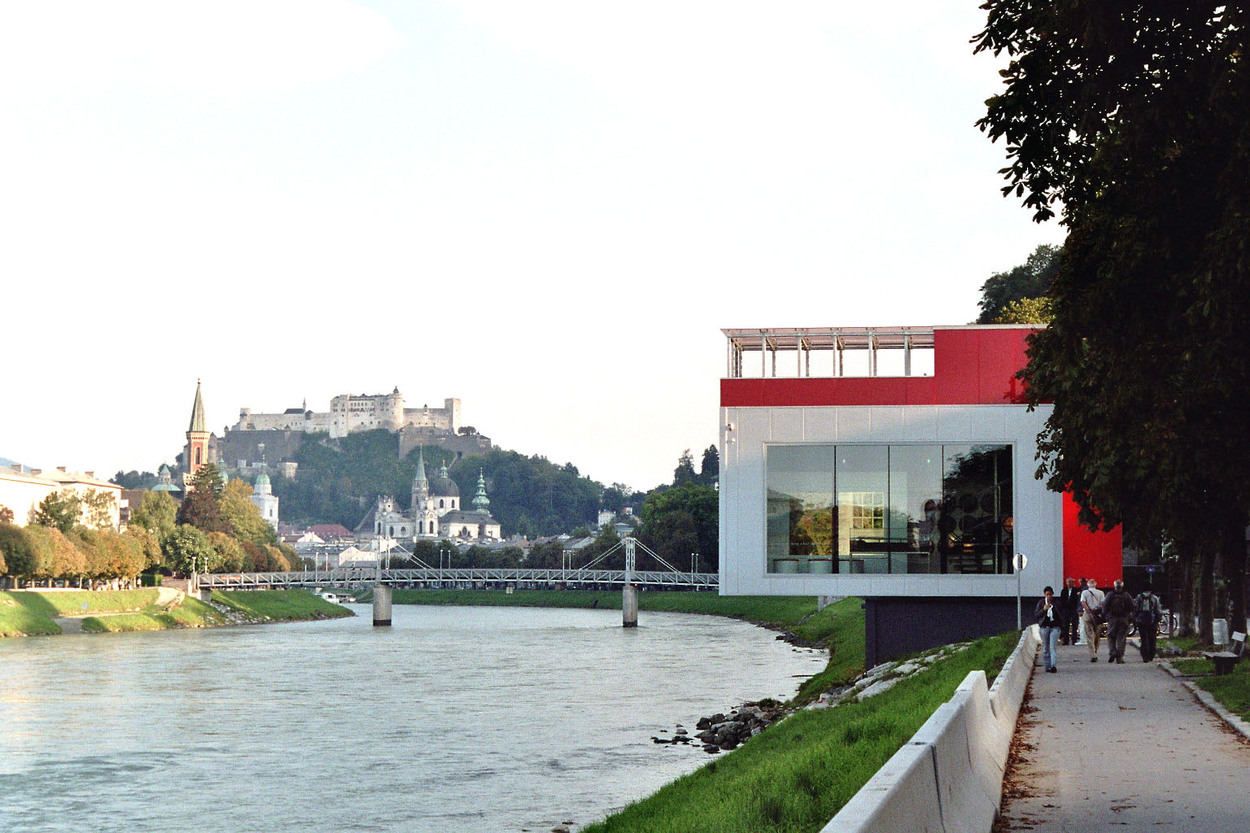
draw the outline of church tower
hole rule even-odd
[[[430,498],[430,483],[426,474],[422,449],[418,446],[418,466],[412,487],[412,497],[411,506],[413,518],[415,522],[415,533],[414,537],[433,536],[438,533],[438,514]]]
[[[197,379],[197,385],[189,429],[186,434],[187,440],[184,463],[186,471],[185,481],[189,483],[199,469],[208,462],[210,433],[207,427],[201,389],[200,380]]]

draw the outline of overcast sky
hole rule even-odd
[[[590,477],[644,489],[669,480],[679,453],[716,442],[717,386],[726,362],[722,327],[959,324],[974,319],[981,282],[1063,236],[999,193],[1005,152],[973,127],[999,82],[993,58],[972,55],[969,40],[981,26],[978,0],[879,3],[514,0],[95,2],[0,0],[0,270],[4,304],[0,455],[42,468],[153,470],[183,445],[197,378],[202,378],[209,425],[220,434],[244,406],[263,413],[306,404],[322,412],[336,394],[404,392],[409,408],[460,397],[465,419],[500,446],[575,464]]]

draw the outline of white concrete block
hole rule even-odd
[[[821,833],[945,833],[940,808],[932,748],[922,744],[905,744],[864,786],[821,831]]]

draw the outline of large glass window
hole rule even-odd
[[[833,446],[775,446],[768,451],[767,528],[768,571],[784,573],[831,571],[833,546]]]
[[[1012,449],[1009,445],[990,444],[842,445],[769,446],[767,450],[767,570],[771,573],[820,573],[833,572],[899,574],[944,573],[1010,573],[1012,549]]]

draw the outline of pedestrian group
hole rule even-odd
[[[1162,617],[1162,608],[1158,597],[1148,588],[1135,598],[1125,590],[1123,580],[1116,580],[1112,589],[1106,592],[1099,589],[1094,579],[1077,580],[1069,576],[1057,599],[1051,586],[1044,587],[1043,597],[1035,607],[1034,620],[1039,627],[1042,640],[1043,662],[1046,673],[1056,673],[1057,645],[1087,645],[1091,662],[1097,662],[1102,623],[1107,623],[1108,662],[1123,664],[1127,638],[1131,624],[1136,624],[1141,638],[1140,651],[1143,662],[1152,662],[1156,653],[1156,628]]]

